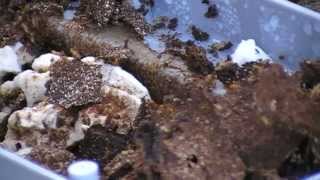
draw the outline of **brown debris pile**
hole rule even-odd
[[[47,168],[51,169],[58,173],[65,175],[67,175],[67,167],[75,160],[75,156],[70,152],[64,149],[55,148],[48,146],[43,145],[33,148],[31,154],[28,155],[28,159],[29,158],[38,163],[39,163]]]
[[[200,41],[207,41],[209,38],[210,37],[208,33],[203,31],[197,27],[193,25],[192,27],[191,25],[191,32],[195,40]]]
[[[213,70],[214,68],[212,64],[208,61],[206,54],[206,50],[203,48],[196,45],[191,41],[183,42],[177,39],[173,38],[169,38],[167,42],[167,49],[166,51],[174,55],[181,57],[187,64],[190,70],[200,74],[209,74],[214,71]]]
[[[98,162],[102,165],[109,163],[116,155],[122,151],[127,148],[128,140],[127,136],[115,133],[112,129],[105,128],[100,125],[95,125],[90,127],[86,133],[85,138],[80,141],[73,147],[71,148],[71,152],[76,155],[78,159],[90,159]]]
[[[151,30],[149,25],[144,21],[144,16],[133,8],[131,4],[128,0],[119,0],[121,1],[115,0],[90,0],[86,1],[82,1],[80,8],[81,13],[87,16],[95,22],[100,26],[106,26],[110,24],[116,24],[120,22],[123,22],[128,25],[134,28],[138,35],[142,37]]]

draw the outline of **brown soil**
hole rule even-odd
[[[110,114],[111,110],[107,109],[115,100],[106,98],[102,100],[88,85],[98,90],[101,84],[99,80],[100,74],[97,67],[88,67],[79,62],[54,65],[52,70],[53,80],[49,94],[53,103],[59,104],[61,97],[67,103],[64,115],[59,118],[59,125],[58,129],[41,132],[41,138],[50,139],[51,142],[34,145],[34,139],[27,140],[34,148],[28,157],[59,173],[65,174],[67,166],[76,159],[89,159],[98,161],[102,172],[102,179],[215,179],[223,180],[236,179],[240,180],[295,178],[320,168],[320,146],[317,139],[320,135],[319,120],[320,115],[319,70],[319,61],[313,62],[308,61],[302,64],[302,71],[290,76],[286,74],[280,65],[259,63],[247,64],[241,67],[227,60],[214,67],[207,61],[204,50],[191,42],[183,43],[170,38],[167,51],[160,56],[149,49],[138,39],[145,31],[141,29],[145,24],[140,21],[141,16],[131,12],[125,17],[114,10],[127,6],[118,2],[105,0],[98,3],[111,3],[109,14],[99,14],[106,9],[101,9],[88,1],[88,8],[92,8],[100,17],[90,14],[86,14],[95,24],[84,24],[78,19],[68,23],[62,22],[59,17],[39,16],[39,9],[28,11],[19,27],[24,30],[25,39],[46,49],[55,49],[79,57],[90,55],[103,58],[105,62],[119,65],[136,76],[149,90],[153,101],[144,103],[138,118],[124,135],[116,132],[122,122],[114,120],[104,127],[98,125],[90,127],[83,139],[72,146],[66,146],[65,137],[79,117],[78,113],[91,107],[102,113]],[[72,79],[84,88],[79,98],[78,94],[71,97],[56,96],[52,89],[66,95],[63,91],[72,90],[66,82],[55,83],[55,77]],[[22,93],[17,91],[15,98],[0,96],[0,109],[5,106],[10,106],[13,110],[20,109],[26,105]],[[217,79],[224,84],[227,94],[223,96],[212,93]],[[5,132],[6,122],[0,126],[0,138]],[[215,51],[223,50],[231,44],[220,46],[214,46]],[[127,26],[115,25],[118,20],[123,21]],[[115,104],[115,111],[121,110],[122,104]],[[203,38],[204,31],[193,32]],[[108,29],[101,30],[95,26],[99,24]],[[85,76],[89,76],[88,82],[80,80]],[[65,66],[73,69],[71,75]],[[172,27],[178,22],[172,21]],[[134,33],[128,26],[133,27]]]

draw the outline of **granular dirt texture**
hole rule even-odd
[[[307,89],[311,89],[315,86],[320,83],[320,61],[306,61],[301,64],[302,74],[302,86]]]
[[[116,155],[127,148],[129,138],[124,135],[118,134],[114,131],[110,129],[102,127],[101,125],[95,125],[88,129],[85,135],[84,139],[77,143],[77,145],[70,150],[76,155],[77,159],[89,159],[97,161],[102,167],[107,163],[111,161]]]
[[[167,42],[167,49],[166,51],[172,54],[180,57],[185,61],[186,61],[187,65],[190,70],[200,74],[205,74],[203,75],[209,74],[213,72],[214,68],[207,58],[205,49],[196,45],[192,41],[184,42],[174,38],[172,39],[168,38],[170,39]]]
[[[80,12],[91,19],[100,26],[106,26],[112,24],[116,24],[120,22],[123,22],[128,25],[132,27],[137,33],[141,37],[145,35],[151,30],[150,26],[145,22],[143,14],[137,11],[132,7],[131,3],[127,0],[101,0],[95,1],[97,0],[90,0],[86,1],[82,0],[80,7]]]
[[[70,108],[72,106],[78,106],[85,105],[89,103],[95,103],[101,101],[101,96],[102,76],[100,70],[100,66],[94,65],[88,65],[79,61],[75,60],[70,61],[66,60],[55,62],[50,68],[50,72],[51,80],[48,85],[49,89],[48,90],[49,102],[60,105],[66,108]]]
[[[48,146],[42,145],[33,148],[31,154],[28,155],[32,160],[44,166],[53,170],[58,173],[62,174],[67,175],[67,168],[75,158],[75,156],[70,152],[64,149],[60,148],[55,148]]]
[[[208,50],[209,52],[210,53],[215,54],[219,52],[219,51],[223,51],[231,48],[234,45],[229,41],[221,41],[223,42],[214,43],[210,46]]]

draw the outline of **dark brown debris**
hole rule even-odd
[[[157,17],[154,21],[152,26],[153,30],[155,30],[163,28],[167,28],[171,30],[175,30],[178,24],[178,18],[174,18],[170,19],[168,17],[164,16],[161,16]]]
[[[218,79],[222,82],[227,85],[229,85],[237,81],[243,80],[247,80],[246,78],[250,77],[248,76],[254,74],[256,65],[255,63],[247,64],[242,67],[241,67],[236,64],[232,62],[227,60],[228,61],[223,61],[218,64],[215,68],[215,72],[217,76]]]
[[[71,152],[72,151],[78,159],[89,159],[97,161],[102,166],[109,162],[119,153],[127,148],[129,138],[127,136],[115,133],[112,129],[105,128],[100,125],[95,125],[90,127],[86,133],[84,139],[78,142],[76,146],[72,148]]]
[[[222,42],[214,43],[209,47],[209,53],[213,53],[214,54],[220,51],[223,51],[231,48],[234,45],[229,41],[220,41]]]
[[[192,41],[184,42],[181,41],[177,39],[173,38],[174,39],[169,39],[167,43],[167,51],[172,54],[178,56],[180,56],[183,60],[187,62],[187,67],[188,65],[189,69],[197,73],[202,74],[208,74],[212,72],[214,68],[207,58],[206,54],[206,50],[203,48],[195,45]]]
[[[100,26],[105,27],[111,24],[117,24],[122,22],[132,27],[136,31],[139,36],[143,37],[147,33],[151,31],[150,27],[144,20],[144,15],[133,8],[129,0],[124,0],[120,1],[116,0],[90,0],[86,1],[82,0],[80,7],[80,11],[83,15],[87,16]]]
[[[50,103],[58,104],[66,108],[70,108],[72,106],[81,106],[86,104],[99,102],[101,100],[101,96],[100,92],[102,84],[102,76],[100,72],[100,67],[95,65],[88,65],[79,61],[75,60],[70,61],[66,60],[55,62],[50,68],[50,72],[51,80],[48,86],[48,94]]]
[[[193,25],[192,27],[191,25],[191,28],[192,34],[195,40],[200,41],[205,41],[209,39],[209,34],[205,32]]]
[[[57,173],[65,175],[67,175],[67,169],[70,164],[75,160],[75,156],[70,152],[64,149],[60,148],[55,148],[48,146],[43,145],[35,147],[34,147],[28,157],[29,158],[45,167],[49,168]]]
[[[209,0],[202,0],[202,3],[205,4],[209,4]]]
[[[317,61],[306,61],[301,64],[302,74],[302,86],[307,89],[311,89],[315,86],[320,83],[320,62],[319,60]]]
[[[218,10],[216,5],[214,3],[212,6],[211,4],[208,8],[207,12],[205,13],[205,17],[210,18],[214,18],[218,16]]]
[[[168,23],[169,19],[168,17],[164,16],[161,16],[157,17],[154,21],[152,26],[153,28],[153,30],[164,28],[165,28],[167,23]]]
[[[178,18],[173,18],[169,20],[168,28],[171,30],[175,30],[178,24]]]

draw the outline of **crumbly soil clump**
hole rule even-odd
[[[130,26],[142,37],[147,34],[151,30],[149,25],[145,22],[143,14],[137,11],[133,8],[128,0],[97,0],[99,1],[93,0],[82,0],[80,7],[80,13],[88,17],[100,26],[106,26],[112,24],[116,24],[122,22]]]
[[[102,76],[100,71],[100,67],[96,65],[88,65],[79,61],[71,61],[65,60],[54,63],[54,64],[50,69],[50,75],[52,78],[49,84],[48,94],[49,98],[49,102],[54,104],[58,104],[66,108],[70,108],[72,106],[78,106],[85,105],[91,103],[98,103],[101,99],[101,94],[100,90],[102,85]]]
[[[171,54],[181,57],[187,64],[190,70],[200,74],[210,74],[213,70],[214,69],[213,64],[211,64],[207,58],[205,49],[196,45],[191,41],[183,42],[173,37],[174,38],[168,38],[167,43],[167,47],[166,51]]]

